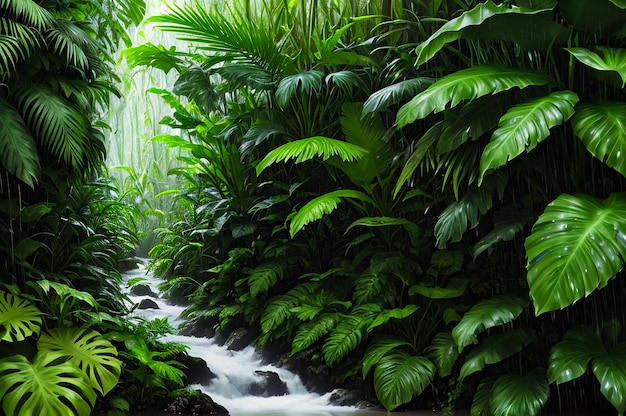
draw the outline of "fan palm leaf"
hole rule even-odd
[[[295,95],[304,96],[309,96],[314,95],[321,90],[324,75],[323,72],[316,70],[311,70],[287,76],[280,81],[276,90],[275,95],[277,102],[281,107],[285,107]]]
[[[366,114],[374,112],[387,110],[390,107],[399,103],[410,96],[414,96],[422,91],[434,82],[433,78],[420,77],[401,81],[395,84],[390,85],[379,90],[369,96],[363,105],[363,113]]]
[[[574,195],[563,194],[550,203],[534,225],[530,236],[526,240],[525,245],[527,260],[527,276],[530,292],[537,314],[563,308],[603,287],[623,268],[626,255],[626,221],[626,193],[614,193],[604,200],[585,195]]]
[[[96,47],[94,42],[87,34],[87,33],[77,26],[74,22],[65,20],[56,20],[54,28],[47,30],[45,38],[46,44],[50,46],[54,52],[70,65],[75,66],[86,72],[90,65],[86,50],[89,49],[94,50]]]
[[[440,112],[450,107],[454,107],[464,100],[472,100],[488,94],[494,94],[514,88],[524,89],[529,86],[545,85],[549,83],[550,79],[547,75],[532,71],[492,64],[480,65],[457,71],[440,79],[400,108],[395,121],[399,127],[403,127],[418,119],[422,119],[433,112]]]

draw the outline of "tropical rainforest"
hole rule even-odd
[[[177,357],[185,354],[185,345],[160,342],[160,336],[176,331],[167,321],[130,318],[120,276],[145,251],[151,272],[163,279],[162,290],[172,301],[186,304],[184,319],[226,333],[240,327],[257,328],[255,345],[323,366],[336,386],[349,386],[386,409],[469,409],[472,415],[536,415],[588,409],[622,416],[626,410],[626,285],[623,275],[626,245],[626,0],[327,0],[253,0],[168,2],[148,16],[145,0],[0,0],[0,404],[5,415],[88,415],[101,410],[113,415],[156,405],[186,382]],[[168,85],[152,85],[146,107],[127,112],[127,85],[139,74],[166,74]],[[163,35],[158,42],[137,42],[130,34],[148,25]],[[108,158],[130,144],[136,162],[113,166]],[[134,129],[119,128],[115,113],[133,116]],[[169,110],[163,117],[150,112],[155,99]]]

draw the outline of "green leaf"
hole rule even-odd
[[[287,76],[281,80],[276,90],[275,94],[277,102],[281,107],[285,107],[296,93],[299,93],[303,95],[314,95],[322,88],[322,81],[324,76],[323,72],[316,70],[310,70],[298,74]]]
[[[374,385],[377,397],[384,407],[389,411],[394,409],[401,405],[410,402],[414,394],[420,394],[428,385],[432,379],[435,371],[435,366],[426,358],[419,356],[412,356],[403,351],[396,350],[392,350],[383,357],[377,365],[374,374]]]
[[[386,309],[380,312],[376,317],[372,323],[367,327],[367,331],[370,332],[375,328],[386,323],[391,319],[403,319],[411,315],[420,308],[418,305],[410,304],[402,308]]]
[[[177,368],[174,364],[181,364],[175,361],[169,361],[167,362],[155,360],[151,360],[148,365],[151,370],[159,377],[165,380],[171,381],[177,384],[182,387],[184,384],[183,379],[184,373],[181,369]]]
[[[250,289],[250,293],[253,298],[262,293],[266,293],[275,285],[277,281],[283,278],[284,271],[282,263],[271,262],[262,264],[255,268],[248,277],[248,282]]]
[[[623,415],[626,410],[626,344],[620,344],[613,349],[610,354],[595,358],[592,365],[594,374],[600,383],[600,390],[605,397],[613,406],[617,411],[619,415]]]
[[[516,234],[522,230],[533,218],[529,210],[524,208],[519,205],[511,205],[504,208],[502,212],[494,215],[494,224],[493,229],[478,242],[474,245],[473,256],[475,258],[486,251],[490,252],[493,246],[500,242],[512,240]]]
[[[491,399],[491,405],[494,416],[522,415],[529,416],[535,416],[540,414],[542,408],[548,400],[550,389],[543,372],[541,369],[535,369],[525,376],[509,374],[498,377],[494,382]]]
[[[419,119],[423,119],[433,112],[439,112],[457,105],[462,101],[468,99],[472,100],[488,94],[494,94],[514,88],[524,89],[529,86],[544,85],[550,83],[550,78],[544,74],[536,72],[492,64],[487,65],[478,65],[455,72],[440,79],[399,109],[396,119],[398,126],[403,127]]]
[[[550,135],[550,129],[567,121],[574,113],[574,106],[578,101],[577,95],[569,91],[558,91],[547,96],[534,99],[522,104],[517,105],[509,110],[500,120],[498,128],[493,134],[481,157],[480,168],[480,183],[485,173],[491,169],[497,169],[519,155],[524,151],[529,152],[539,143]]]
[[[416,48],[416,53],[417,57],[415,66],[419,67],[436,55],[446,44],[453,42],[463,37],[464,29],[474,26],[479,27],[489,20],[505,14],[536,14],[546,10],[538,10],[526,9],[505,3],[495,5],[493,1],[489,0],[462,14],[458,17],[449,21]]]
[[[371,321],[365,317],[354,315],[343,315],[340,318],[336,327],[332,331],[324,344],[323,349],[324,359],[329,366],[339,361],[356,348],[363,340],[366,334],[365,328]]]
[[[490,328],[508,323],[517,318],[528,304],[528,300],[506,294],[496,297],[480,301],[475,304],[469,311],[465,313],[462,319],[452,331],[453,337],[461,352],[468,344],[477,343],[477,334]]]
[[[6,292],[0,291],[0,327],[2,330],[0,333],[0,341],[17,342],[21,341],[34,334],[38,335],[42,324],[41,313],[37,307],[25,300]]]
[[[117,357],[117,349],[99,333],[94,330],[63,327],[51,330],[47,333],[42,334],[37,344],[39,351],[46,353],[55,352],[69,357],[69,361],[84,372],[90,385],[104,395],[113,389],[117,384],[121,373],[122,363]]]
[[[491,406],[491,400],[493,389],[494,380],[493,377],[488,377],[484,379],[478,387],[474,396],[470,411],[470,416],[492,416],[493,414]]]
[[[360,226],[371,227],[394,226],[401,226],[406,229],[407,233],[416,234],[420,231],[419,230],[418,226],[413,222],[403,218],[385,217],[362,217],[349,225],[344,232],[344,234],[348,232],[355,227]]]
[[[493,204],[494,194],[496,194],[501,198],[508,179],[504,172],[488,176],[481,186],[472,189],[458,201],[452,203],[442,211],[435,225],[434,231],[437,239],[437,247],[441,249],[445,248],[448,242],[459,242],[468,228],[473,228],[477,226],[481,217],[492,208]]]
[[[328,314],[320,316],[317,320],[299,326],[298,330],[293,339],[292,346],[291,355],[297,354],[315,343],[335,328],[340,317],[340,314]]]
[[[375,341],[369,346],[364,355],[363,360],[363,377],[367,376],[372,368],[378,364],[385,355],[397,347],[406,346],[410,347],[412,345],[406,341],[396,337],[390,336],[375,339]]]
[[[401,102],[406,99],[419,93],[435,81],[430,78],[421,77],[402,81],[383,88],[370,95],[363,105],[363,114],[367,114],[388,109],[388,108]]]
[[[4,100],[0,99],[0,113],[3,115],[0,118],[0,163],[12,174],[32,188],[34,188],[40,174],[40,163],[36,143],[20,114]]]
[[[621,49],[601,47],[596,47],[602,56],[599,55],[585,48],[577,47],[574,47],[565,49],[577,59],[577,60],[591,68],[601,71],[616,72],[619,76],[622,82],[621,87],[623,88],[626,83],[626,49]]]
[[[604,201],[590,196],[562,194],[550,203],[534,225],[530,236],[526,239],[527,275],[530,292],[537,314],[563,308],[590,294],[597,289],[605,286],[623,267],[623,260],[626,256],[626,193],[614,193]]]
[[[535,332],[528,328],[518,328],[502,334],[492,335],[485,339],[468,354],[461,368],[459,375],[459,380],[463,380],[468,376],[483,369],[488,364],[495,364],[519,352],[534,340],[535,336]]]
[[[356,200],[373,204],[371,198],[362,192],[348,189],[340,189],[317,197],[310,201],[297,211],[291,220],[290,229],[290,234],[292,237],[305,226],[310,223],[321,219],[324,215],[329,214],[334,211],[344,198],[351,198]]]
[[[470,280],[453,278],[446,287],[438,286],[431,287],[423,283],[411,286],[409,291],[409,295],[417,294],[432,299],[450,299],[462,296],[465,292],[467,286]]]
[[[127,48],[122,51],[122,55],[127,61],[130,68],[141,66],[147,66],[162,70],[166,75],[173,69],[180,72],[184,64],[183,60],[177,57],[175,45],[167,49],[162,45],[155,45],[149,42],[132,48]]]
[[[439,333],[434,337],[431,345],[425,350],[428,358],[436,365],[440,377],[446,377],[451,374],[454,365],[459,356],[459,351],[450,331],[442,333]]]
[[[549,382],[559,384],[573,380],[583,375],[587,370],[589,364],[595,357],[606,355],[606,350],[601,340],[598,335],[585,326],[578,326],[566,332],[562,340],[555,345],[550,352],[547,374]]]
[[[603,103],[584,105],[578,107],[572,121],[572,126],[576,136],[582,139],[586,147],[594,156],[626,177],[626,161],[623,157],[626,153],[626,111],[626,103],[604,102]]]
[[[276,163],[294,159],[296,164],[313,159],[315,156],[322,157],[322,160],[327,160],[333,156],[337,156],[345,162],[358,160],[367,155],[367,151],[359,146],[347,142],[320,136],[317,136],[298,140],[287,143],[269,152],[256,167],[257,176],[266,168]]]
[[[85,374],[70,362],[64,362],[64,355],[53,352],[38,353],[31,364],[23,355],[14,355],[0,360],[0,396],[4,413],[8,416],[29,415],[50,414],[87,416],[91,414],[93,406],[96,400],[96,393],[87,380]]]
[[[83,301],[84,302],[97,309],[99,305],[95,299],[90,293],[82,291],[77,290],[65,284],[61,283],[53,282],[45,279],[43,280],[39,280],[34,283],[43,289],[45,293],[49,293],[51,289],[55,291],[59,297],[64,298],[71,298]]]

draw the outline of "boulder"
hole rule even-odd
[[[160,309],[158,305],[154,300],[150,299],[142,299],[137,307],[139,309]]]
[[[354,406],[358,404],[362,399],[360,392],[357,390],[352,390],[341,388],[333,390],[331,395],[329,399],[330,404],[337,406]]]
[[[254,396],[261,397],[282,396],[288,394],[288,391],[286,383],[280,379],[279,375],[275,372],[258,370],[254,372],[260,379],[259,381],[254,383],[249,386],[249,394]]]
[[[133,286],[132,286],[130,290],[131,295],[138,296],[148,296],[156,298],[159,296],[146,284],[137,284]]]
[[[224,344],[224,347],[231,351],[241,351],[249,345],[253,343],[257,336],[256,332],[244,327],[243,327],[235,330],[231,333]]]
[[[207,365],[206,361],[201,358],[190,356],[186,354],[181,354],[174,357],[174,359],[185,366],[182,370],[186,377],[187,384],[201,384],[207,387],[216,376]]]
[[[217,323],[217,320],[199,319],[198,320],[190,321],[185,322],[182,328],[178,332],[180,335],[201,338],[201,337],[212,338],[216,335],[215,329],[214,328]]]
[[[179,415],[192,416],[221,415],[226,416],[230,413],[222,406],[213,401],[211,397],[199,390],[184,390],[176,392],[176,393],[169,405],[165,408],[165,412]]]

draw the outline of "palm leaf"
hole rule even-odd
[[[63,362],[63,355],[55,352],[38,353],[32,364],[23,355],[16,355],[0,360],[0,396],[4,413],[8,416],[33,415],[38,414],[87,416],[91,414],[93,405],[96,399],[96,394],[86,378],[85,374],[70,362]]]
[[[434,80],[430,78],[421,77],[402,81],[383,88],[370,95],[363,105],[362,114],[367,114],[388,109],[388,108],[401,102],[411,96],[414,96],[419,93],[432,84]]]
[[[333,88],[331,89],[339,91],[343,97],[351,97],[355,90],[364,90],[366,87],[361,76],[352,71],[346,70],[334,72],[327,75],[324,79],[325,83]]]
[[[121,373],[122,363],[117,357],[117,349],[98,332],[89,329],[67,328],[51,329],[48,333],[43,333],[37,344],[39,351],[48,353],[56,352],[69,357],[69,361],[86,374],[89,384],[104,395],[113,389],[117,384]]]
[[[525,376],[509,374],[498,377],[494,382],[491,400],[491,404],[494,416],[522,415],[533,416],[539,415],[542,408],[548,400],[550,389],[545,379],[545,375],[541,369],[535,369]]]
[[[481,384],[477,386],[476,392],[473,399],[470,411],[470,416],[492,416],[493,414],[491,404],[491,400],[493,389],[494,380],[493,377],[487,377],[481,381]]]
[[[481,181],[486,172],[492,169],[497,169],[519,155],[524,151],[529,152],[539,143],[550,135],[550,129],[567,121],[574,113],[574,106],[578,101],[577,95],[570,91],[559,91],[544,97],[537,98],[511,108],[499,121],[498,129],[494,132],[489,143],[482,154],[480,163]]]
[[[319,92],[322,86],[322,81],[324,76],[323,72],[316,70],[311,70],[301,73],[288,76],[282,79],[278,85],[275,94],[277,102],[281,107],[285,107],[289,102],[297,93],[306,96],[312,96]]]
[[[447,108],[454,107],[462,101],[468,99],[472,100],[488,94],[494,94],[514,88],[524,89],[529,86],[544,85],[550,83],[550,78],[541,73],[513,68],[500,65],[490,64],[475,66],[455,72],[440,79],[399,109],[396,120],[399,127],[403,127],[419,119],[423,119],[431,113],[443,111]]]
[[[514,297],[508,294],[477,302],[462,318],[453,330],[452,335],[460,351],[469,344],[478,342],[477,334],[490,328],[508,323],[517,318],[528,304],[528,300]]]
[[[155,45],[151,43],[145,44],[123,50],[122,55],[126,60],[131,68],[139,66],[146,66],[161,69],[166,75],[173,69],[180,73],[185,63],[182,59],[178,57],[182,53],[176,53],[175,45],[167,49],[162,45]]]
[[[565,49],[579,61],[587,66],[600,71],[617,73],[622,81],[621,85],[622,89],[626,83],[626,49],[621,49],[601,47],[596,48],[603,55],[601,56],[585,48],[576,47],[576,48],[573,47]]]
[[[595,357],[606,355],[607,351],[598,335],[585,326],[578,326],[566,332],[562,340],[555,345],[550,352],[547,373],[549,382],[559,384],[573,380],[583,375],[587,370],[589,364]]]
[[[442,332],[444,333],[439,333],[434,337],[431,345],[426,349],[427,357],[436,365],[440,377],[446,377],[451,374],[454,365],[459,356],[459,351],[451,332]]]
[[[256,167],[257,176],[265,169],[271,165],[280,162],[295,159],[295,163],[299,163],[310,160],[316,156],[321,156],[322,160],[326,160],[334,156],[338,156],[342,161],[353,161],[358,160],[367,155],[367,151],[359,146],[342,141],[321,136],[316,136],[308,138],[296,140],[285,144],[273,150],[266,155]]]
[[[41,313],[38,308],[29,302],[6,292],[0,291],[0,330],[0,341],[17,342],[21,341],[34,334],[39,334],[42,322]]]
[[[420,394],[429,384],[435,372],[435,366],[426,358],[419,356],[413,356],[403,351],[397,350],[392,350],[383,357],[377,365],[374,374],[374,385],[377,397],[384,407],[389,411],[394,409],[401,405],[410,402],[414,394]]]
[[[267,304],[260,319],[261,323],[261,329],[263,333],[269,333],[282,324],[293,314],[292,309],[300,304],[300,297],[305,297],[315,291],[317,287],[317,283],[305,283],[297,286],[289,291],[285,294],[277,296],[271,299]]]
[[[33,188],[39,177],[40,171],[40,164],[36,144],[21,116],[18,112],[5,101],[0,99],[0,113],[2,113],[2,117],[0,117],[0,163],[12,174],[32,188]]]
[[[40,31],[43,31],[51,26],[55,20],[50,12],[33,0],[0,0],[0,8],[9,11],[14,14],[18,20],[28,26],[33,27]]]
[[[566,307],[583,297],[604,286],[622,269],[624,264],[622,259],[626,258],[626,247],[623,242],[626,231],[626,193],[614,193],[605,200],[601,200],[585,195],[572,196],[564,193],[550,203],[534,225],[530,236],[526,240],[525,245],[527,260],[527,278],[531,296],[534,302],[537,314]]]
[[[373,204],[372,199],[362,192],[348,189],[340,189],[317,197],[310,201],[297,211],[291,220],[290,227],[290,234],[292,237],[304,227],[311,222],[319,220],[325,215],[329,214],[334,211],[345,198],[349,198],[368,203]]]
[[[586,147],[594,156],[626,177],[626,161],[623,156],[626,152],[626,112],[626,103],[605,102],[597,104],[582,105],[578,107],[572,121],[572,125],[574,132],[584,143]]]
[[[437,246],[440,248],[445,248],[448,242],[459,242],[468,228],[473,228],[477,226],[481,217],[492,208],[494,195],[495,193],[501,198],[503,192],[508,178],[504,175],[490,175],[482,186],[475,188],[470,191],[459,200],[452,203],[442,211],[435,225],[434,231],[437,239]]]
[[[489,0],[462,14],[458,17],[449,21],[427,39],[418,45],[416,52],[417,57],[415,66],[419,67],[436,55],[444,46],[463,37],[464,29],[476,26],[481,27],[489,20],[508,14],[530,14],[532,15],[546,11],[544,10],[535,10],[522,8],[505,3],[495,5],[493,1]]]
[[[534,340],[535,336],[535,332],[528,328],[518,328],[501,334],[492,335],[485,339],[468,354],[461,368],[459,375],[459,380],[463,380],[468,376],[483,369],[485,365],[498,363],[507,358],[519,352]]]
[[[60,298],[64,299],[71,298],[82,301],[97,309],[99,305],[93,296],[87,292],[75,289],[65,284],[51,281],[43,279],[45,280],[40,280],[30,283],[33,287],[40,286],[47,295],[52,289]]]
[[[59,19],[55,21],[55,27],[46,32],[45,41],[60,57],[70,65],[74,66],[86,72],[91,64],[85,50],[93,50],[97,49],[93,40],[81,29],[73,22]]]

